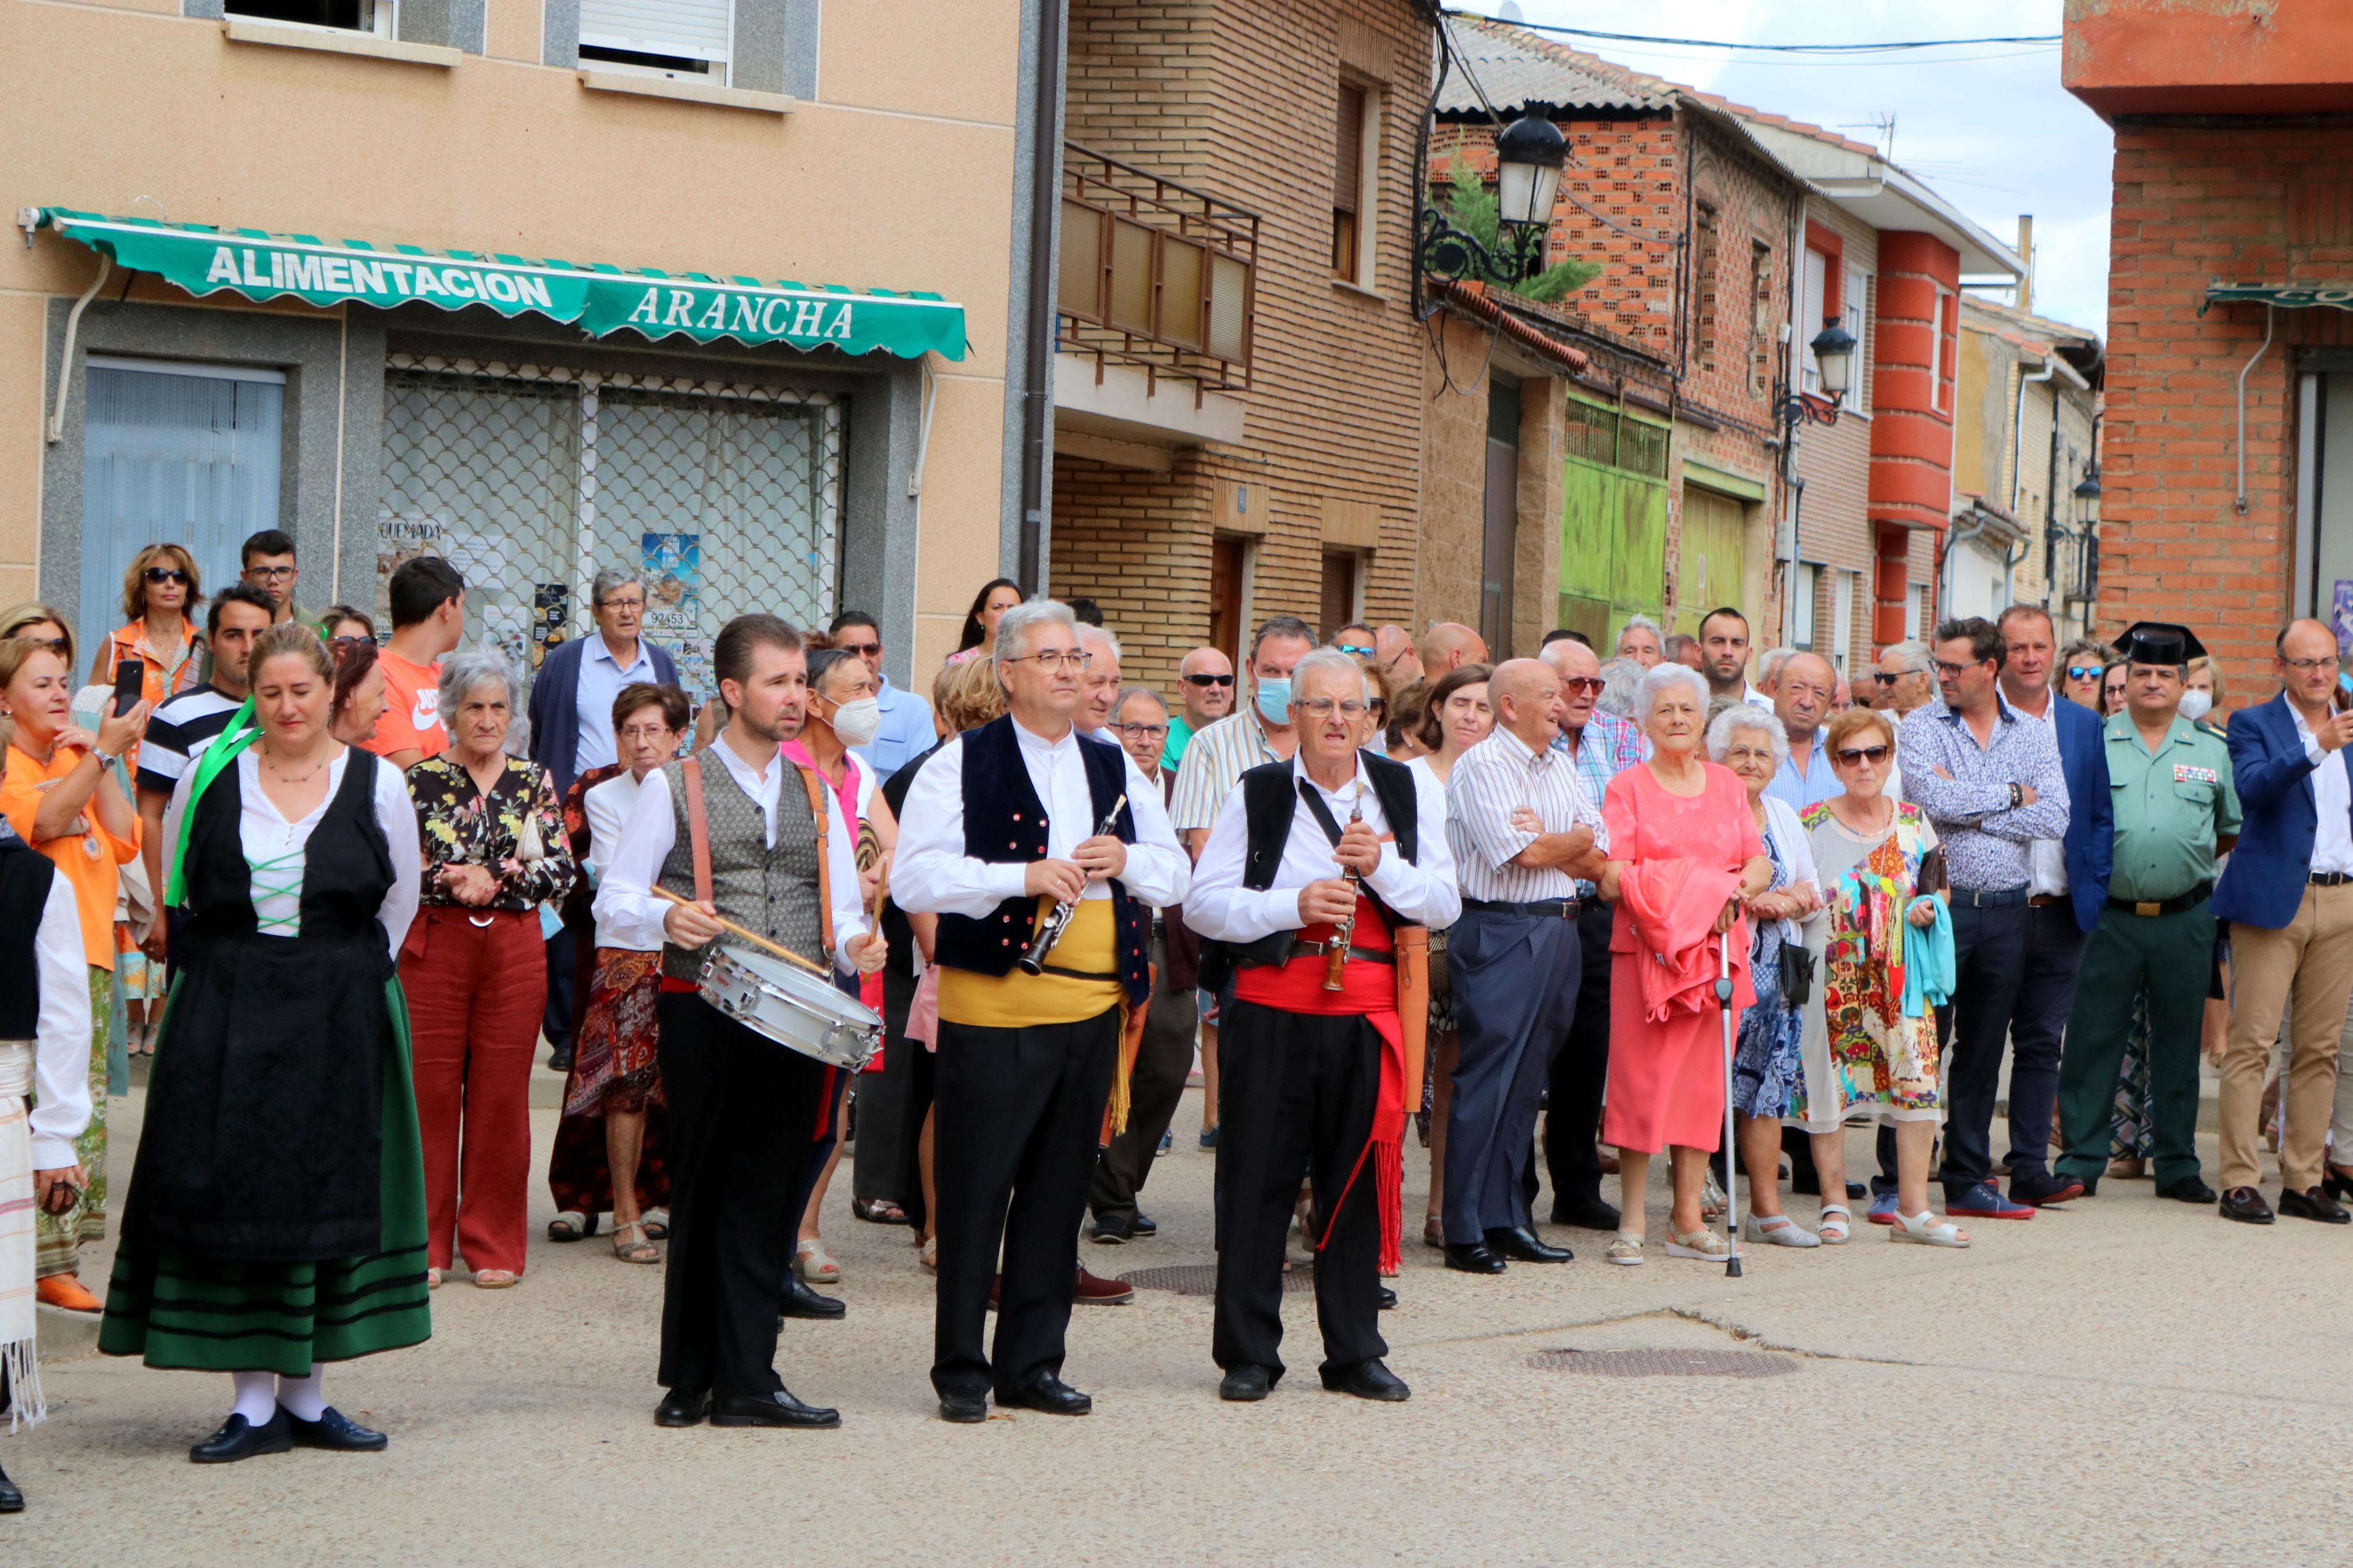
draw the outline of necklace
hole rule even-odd
[[[291,785],[298,785],[307,782],[324,769],[332,759],[323,757],[309,770],[299,775],[289,775],[274,758],[265,754],[259,759],[281,783]]]

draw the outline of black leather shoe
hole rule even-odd
[[[2335,1225],[2353,1224],[2353,1214],[2329,1197],[2318,1185],[2302,1192],[2287,1189],[2283,1191],[2278,1205],[2279,1214]]]
[[[289,1421],[293,1447],[347,1452],[379,1452],[388,1448],[388,1437],[385,1433],[360,1425],[333,1407],[328,1405],[316,1421],[303,1421],[280,1406],[280,1413]]]
[[[2218,1194],[2197,1174],[2193,1173],[2157,1186],[2156,1190],[2158,1196],[2189,1204],[2201,1205],[2218,1202]]]
[[[987,1400],[985,1394],[943,1394],[939,1400],[939,1414],[943,1420],[956,1424],[979,1424],[987,1420]]]
[[[281,1409],[275,1409],[269,1420],[255,1427],[243,1415],[232,1414],[214,1435],[189,1449],[190,1461],[201,1464],[230,1463],[259,1456],[289,1452],[292,1447],[290,1416]]]
[[[1091,1396],[1071,1388],[1053,1374],[1047,1373],[1026,1389],[1008,1394],[1000,1392],[997,1397],[998,1407],[1026,1408],[1050,1414],[1067,1415],[1083,1415],[1091,1413],[1093,1405]]]
[[[821,1295],[796,1274],[788,1277],[779,1307],[779,1317],[818,1320],[839,1320],[846,1316],[846,1304],[842,1300]]]
[[[2025,1174],[2013,1174],[2010,1184],[2010,1195],[2012,1201],[2036,1207],[2055,1206],[2088,1194],[2088,1189],[2080,1178],[2063,1175],[2043,1175],[2030,1173]]]
[[[573,1050],[568,1047],[557,1048],[552,1051],[548,1063],[550,1069],[558,1072],[568,1072],[573,1065]]]
[[[654,1417],[657,1426],[667,1428],[683,1428],[701,1425],[708,1413],[711,1402],[710,1389],[700,1387],[681,1386],[669,1391],[657,1407]]]
[[[2324,1166],[2322,1191],[2331,1198],[2353,1198],[2353,1176],[2343,1173],[2336,1165]]]
[[[24,1493],[6,1477],[5,1470],[0,1470],[0,1513],[22,1512],[25,1506]]]
[[[1324,1371],[1320,1373],[1325,1391],[1348,1394],[1357,1397],[1384,1402],[1400,1402],[1409,1398],[1409,1387],[1388,1370],[1381,1360],[1372,1358],[1343,1372]]]
[[[1398,1303],[1398,1296],[1394,1289],[1384,1286],[1377,1289],[1377,1310],[1394,1310]]]
[[[1490,1251],[1508,1259],[1534,1263],[1558,1263],[1572,1260],[1573,1253],[1569,1248],[1552,1246],[1544,1242],[1530,1229],[1525,1226],[1489,1230],[1484,1233],[1484,1242]]]
[[[787,1389],[779,1389],[773,1394],[718,1395],[711,1403],[710,1423],[716,1427],[770,1427],[808,1429],[836,1428],[842,1423],[836,1408],[812,1406],[798,1400]]]
[[[1133,1235],[1139,1239],[1147,1238],[1156,1236],[1158,1227],[1155,1221],[1139,1210],[1134,1215],[1132,1226]]]
[[[1444,1247],[1446,1267],[1452,1269],[1477,1274],[1499,1274],[1505,1271],[1507,1266],[1504,1260],[1482,1242],[1464,1245],[1459,1245],[1449,1242]]]
[[[1221,1381],[1219,1393],[1221,1400],[1231,1402],[1257,1402],[1266,1398],[1271,1387],[1271,1378],[1267,1368],[1256,1365],[1241,1365],[1228,1371]]]
[[[1136,1233],[1133,1220],[1127,1216],[1119,1215],[1105,1215],[1095,1217],[1092,1227],[1092,1240],[1101,1245],[1123,1245],[1132,1239]]]
[[[1571,1201],[1556,1200],[1550,1214],[1550,1224],[1615,1233],[1621,1221],[1620,1210],[1598,1197]]]
[[[2249,1224],[2268,1225],[2274,1223],[2274,1215],[2258,1190],[2253,1187],[2237,1187],[2225,1191],[2218,1201],[2218,1211],[2223,1218]]]

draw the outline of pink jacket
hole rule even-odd
[[[1620,885],[1620,906],[1630,919],[1638,946],[1636,960],[1641,979],[1643,1015],[1648,1021],[1663,1022],[1677,1015],[1712,1011],[1724,941],[1712,930],[1716,917],[1740,886],[1739,871],[1712,868],[1689,858],[1641,860],[1625,867]],[[1748,972],[1749,934],[1745,914],[1729,932],[1736,1010],[1756,1001]]]

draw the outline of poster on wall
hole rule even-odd
[[[375,610],[380,636],[388,637],[390,628],[389,580],[395,570],[411,559],[444,553],[448,531],[446,520],[438,514],[389,512],[380,514],[377,523],[376,583]]]
[[[689,636],[670,646],[675,659],[680,685],[689,697],[691,706],[698,711],[718,689],[712,667],[712,638]]]
[[[646,532],[641,535],[641,561],[647,582],[648,601],[644,625],[649,631],[691,635],[702,631],[699,590],[700,559],[700,532]]]
[[[571,603],[571,589],[568,584],[538,583],[534,584],[533,617],[534,636],[529,652],[530,668],[534,671],[549,653],[565,640],[567,635]]]
[[[2353,580],[2337,580],[2334,584],[2330,622],[2337,641],[2340,658],[2353,651]]]

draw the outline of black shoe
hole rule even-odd
[[[1325,1391],[1345,1393],[1361,1398],[1385,1402],[1402,1402],[1409,1397],[1409,1387],[1388,1370],[1381,1360],[1372,1358],[1343,1372],[1323,1371],[1320,1375]]]
[[[1377,1309],[1382,1311],[1395,1309],[1398,1303],[1398,1297],[1395,1290],[1387,1287],[1379,1287],[1377,1294]]]
[[[779,1306],[779,1317],[818,1320],[839,1320],[846,1316],[846,1304],[842,1300],[821,1295],[797,1275],[789,1275]]]
[[[2059,1174],[2046,1175],[2030,1173],[2011,1175],[2009,1194],[2014,1202],[2038,1207],[2055,1206],[2089,1194],[2089,1189],[2081,1178]]]
[[[780,1388],[772,1394],[719,1395],[712,1400],[710,1424],[721,1427],[770,1427],[827,1430],[842,1425],[838,1409],[808,1405],[796,1398],[788,1390]]]
[[[290,1424],[292,1446],[333,1451],[382,1452],[389,1447],[386,1434],[362,1426],[331,1406],[324,1408],[320,1418],[308,1422],[280,1407]]]
[[[548,1065],[551,1069],[557,1072],[568,1072],[572,1067],[574,1058],[572,1049],[568,1047],[557,1048],[552,1051]]]
[[[1246,1364],[1228,1371],[1221,1381],[1219,1393],[1221,1400],[1231,1402],[1257,1402],[1266,1398],[1273,1383],[1267,1368],[1261,1366]]]
[[[2283,1191],[2277,1209],[2281,1215],[2300,1217],[2332,1225],[2353,1224],[2353,1214],[2329,1197],[2320,1186],[2315,1186],[2303,1192],[2288,1189]]]
[[[2158,1196],[2189,1204],[2203,1205],[2218,1202],[2218,1195],[2196,1173],[2157,1186]],[[2087,1193],[2091,1184],[2087,1182]]]
[[[708,1413],[711,1403],[710,1389],[702,1387],[681,1386],[669,1391],[657,1407],[654,1417],[657,1426],[667,1428],[684,1428],[701,1425]]]
[[[979,1424],[987,1420],[987,1400],[986,1394],[942,1394],[939,1400],[939,1414],[943,1420],[956,1424]]]
[[[285,1453],[292,1448],[290,1419],[282,1409],[275,1409],[269,1420],[255,1427],[243,1415],[232,1414],[214,1435],[189,1449],[190,1461],[201,1464],[229,1463],[258,1456]]]
[[[1621,1222],[1620,1210],[1597,1196],[1577,1200],[1556,1200],[1550,1214],[1550,1224],[1614,1233]]]
[[[1123,1245],[1129,1241],[1135,1233],[1134,1222],[1128,1216],[1113,1214],[1096,1216],[1092,1227],[1092,1240],[1101,1245]]]
[[[1572,1260],[1572,1249],[1546,1245],[1527,1226],[1491,1229],[1484,1233],[1485,1247],[1492,1252],[1508,1259],[1532,1263],[1558,1263]]]
[[[5,1470],[0,1470],[0,1513],[11,1513],[23,1511],[25,1505],[24,1494],[6,1476]]]
[[[1444,1248],[1446,1268],[1470,1273],[1493,1275],[1504,1272],[1507,1267],[1505,1261],[1482,1242],[1464,1245],[1450,1243]]]
[[[2098,1175],[2070,1178],[2081,1184],[2083,1196],[2089,1197],[2096,1196],[2100,1179]],[[2211,1193],[2207,1198],[2200,1201],[2213,1201]]]
[[[1135,1213],[1131,1226],[1134,1236],[1140,1240],[1156,1236],[1158,1228],[1155,1221],[1139,1210]]]
[[[1026,1389],[1008,1394],[1000,1392],[997,1397],[998,1407],[1024,1408],[1061,1415],[1083,1415],[1091,1413],[1092,1406],[1091,1396],[1070,1387],[1050,1373]]]
[[[2353,1177],[2343,1173],[2334,1165],[2325,1165],[2322,1183],[2322,1189],[2325,1194],[2332,1198],[2353,1198]]]
[[[2258,1190],[2253,1187],[2237,1187],[2225,1191],[2218,1201],[2218,1211],[2223,1218],[2250,1224],[2267,1225],[2274,1223],[2274,1215]]]

